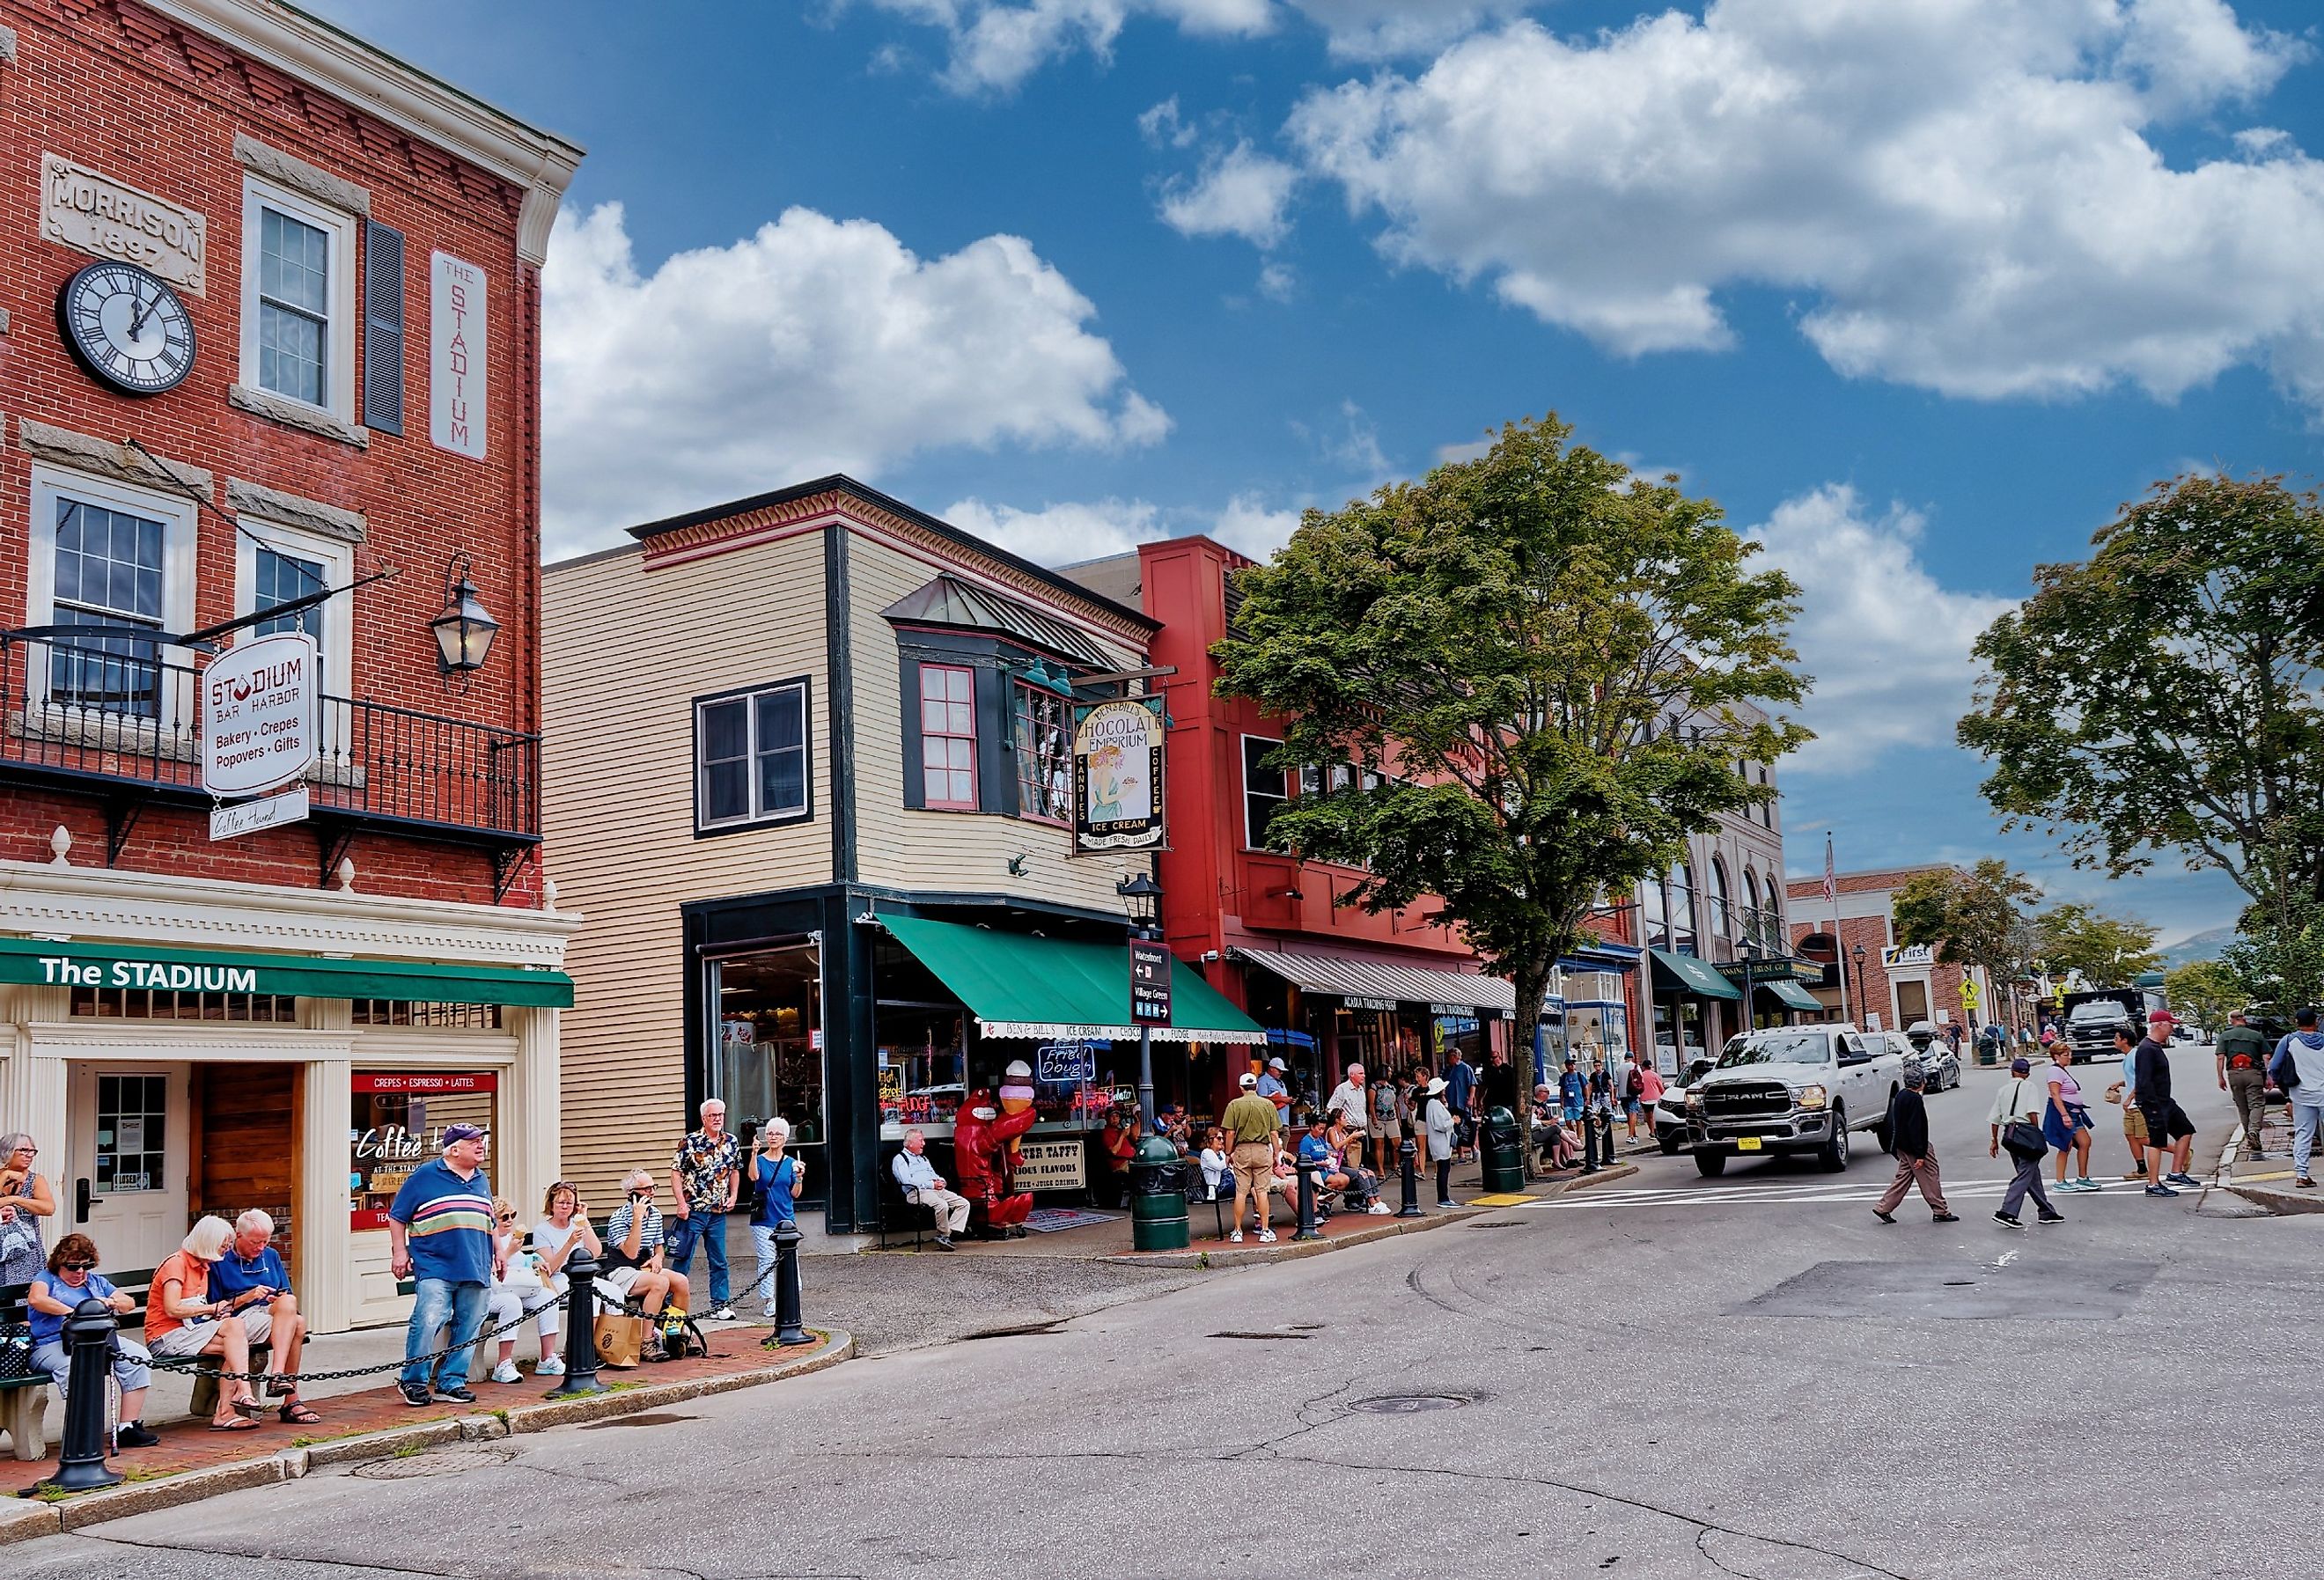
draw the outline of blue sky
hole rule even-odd
[[[2113,886],[2070,871],[2044,841],[2000,834],[1950,732],[1971,685],[1967,644],[2043,560],[2077,557],[2122,503],[2190,465],[2315,475],[2324,447],[2324,93],[2313,7],[2291,1],[1733,0],[1656,10],[1586,0],[813,0],[805,5],[311,0],[326,16],[589,149],[552,250],[547,303],[548,533],[552,554],[604,544],[631,522],[841,468],[1052,563],[1195,530],[1264,554],[1310,507],[1425,469],[1505,420],[1555,409],[1587,443],[1715,498],[1807,587],[1800,645],[1820,686],[1803,716],[1823,736],[1785,775],[1794,873],[1817,868],[1829,827],[1843,867],[2004,854],[2052,887],[2184,933],[2231,920],[2239,900],[2222,878],[2171,872]]]

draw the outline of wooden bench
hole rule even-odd
[[[5,1429],[15,1458],[27,1463],[45,1457],[44,1416],[52,1379],[47,1372],[32,1370],[26,1376],[0,1379],[0,1429]],[[24,1284],[0,1285],[0,1322],[11,1334],[25,1328],[30,1314],[26,1300],[29,1286]]]
[[[911,1231],[915,1251],[918,1250],[924,1235],[939,1221],[933,1209],[909,1201],[890,1168],[883,1167],[880,1173],[879,1215],[876,1232],[879,1245],[884,1248],[891,1237],[900,1235],[908,1224]]]

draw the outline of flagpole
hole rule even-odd
[[[1824,885],[1826,896],[1831,906],[1835,967],[1839,973],[1843,1023],[1853,1023],[1848,985],[1848,953],[1841,929],[1841,922],[1836,882],[1832,836],[1828,831],[1827,839]]]

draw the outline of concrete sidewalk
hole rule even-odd
[[[2264,1157],[2255,1160],[2246,1156],[2248,1148],[2240,1127],[2236,1131],[2232,1146],[2224,1155],[2214,1180],[2215,1186],[2277,1214],[2324,1214],[2324,1187],[2301,1189],[2295,1185],[2292,1162],[2292,1128],[2289,1107],[2272,1104],[2265,1111],[2260,1143]],[[2324,1160],[2311,1160],[2311,1168],[2324,1168]]]

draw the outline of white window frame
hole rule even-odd
[[[270,521],[244,511],[237,518],[243,531],[236,534],[235,615],[242,616],[255,612],[255,555],[261,543],[281,553],[322,564],[327,587],[342,589],[354,580],[354,545],[346,541]],[[321,652],[326,692],[337,697],[351,698],[357,695],[352,670],[354,599],[337,597],[323,606],[325,632]],[[235,641],[247,634],[246,631],[235,633]]]
[[[240,352],[240,384],[297,405],[312,405],[300,398],[266,388],[259,381],[260,354],[261,209],[268,208],[327,232],[331,252],[327,272],[327,300],[326,332],[326,404],[315,408],[351,426],[355,420],[356,318],[355,279],[357,218],[254,175],[245,173],[244,184]]]
[[[1249,743],[1260,742],[1270,747],[1280,747],[1281,739],[1243,734],[1239,738],[1238,778],[1240,791],[1238,806],[1240,841],[1244,850],[1276,855],[1285,854],[1271,847],[1250,843],[1250,799],[1251,794],[1249,777],[1251,758],[1248,751]],[[1281,775],[1286,791],[1279,800],[1286,806],[1293,799],[1297,775],[1286,771]]]
[[[187,495],[168,494],[37,463],[32,469],[25,624],[46,625],[53,623],[57,513],[60,501],[71,500],[160,521],[163,526],[163,579],[161,621],[164,630],[184,633],[195,625],[196,558],[198,508]],[[193,729],[194,699],[189,679],[183,679],[161,702],[160,726],[164,732]],[[27,697],[44,699],[48,697],[47,651],[34,648],[27,660]],[[158,661],[189,670],[193,656],[181,647],[157,648]]]
[[[696,836],[808,821],[813,817],[813,716],[807,681],[802,678],[696,698],[693,702],[694,726],[690,750],[694,788],[695,824]],[[787,691],[797,695],[800,721],[801,791],[798,807],[769,809],[761,805],[758,706],[761,697]],[[740,703],[744,707],[750,807],[744,814],[715,819],[708,815],[706,766],[703,757],[705,709]]]

